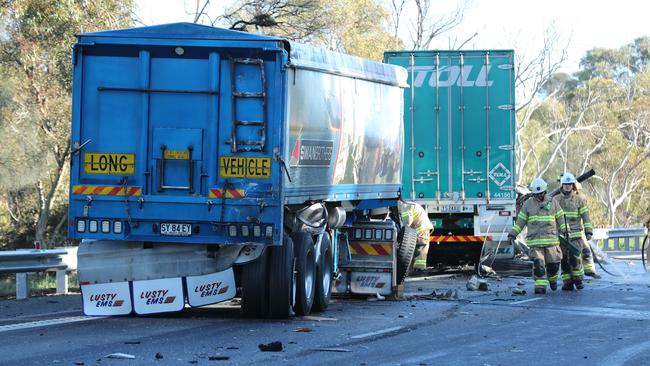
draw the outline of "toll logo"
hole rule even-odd
[[[480,87],[491,86],[494,81],[488,80],[488,76],[491,66],[482,66],[477,73],[472,73],[473,65],[467,65],[462,68],[458,65],[451,65],[449,66],[443,66],[438,69],[433,66],[414,66],[412,71],[414,75],[412,85],[417,88],[424,86],[433,87],[449,87],[455,85],[461,87]]]
[[[223,286],[222,288],[223,282],[219,281],[208,284],[195,286],[194,292],[200,296],[200,297],[204,297],[215,296],[223,294],[227,292],[230,286]]]
[[[142,291],[140,295],[140,299],[146,300],[146,305],[150,305],[167,304],[173,303],[176,297],[177,296],[168,296],[170,290],[154,290],[152,291]]]
[[[101,294],[95,294],[91,295],[89,301],[95,304],[95,307],[99,308],[114,307],[120,307],[124,305],[124,300],[117,299],[117,293],[103,293]]]

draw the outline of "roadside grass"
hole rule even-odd
[[[28,279],[30,296],[36,296],[56,293],[56,272],[38,272],[28,274]],[[0,297],[13,297],[16,293],[16,274],[0,274]],[[73,272],[68,275],[68,283],[69,291],[74,292],[79,292],[79,287],[76,272]]]

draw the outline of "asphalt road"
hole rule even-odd
[[[405,301],[395,301],[358,299],[335,299],[326,313],[283,321],[250,320],[242,318],[236,303],[197,309],[186,309],[180,313],[143,317],[93,318],[82,316],[79,295],[40,297],[22,301],[6,300],[0,302],[0,365],[193,365],[270,364],[293,365],[482,365],[650,365],[650,274],[644,273],[639,260],[613,260],[607,268],[619,277],[604,274],[603,279],[587,281],[587,288],[579,292],[552,292],[544,296],[532,295],[532,279],[521,277],[487,279],[490,291],[466,291],[469,274],[461,273],[408,279]],[[281,341],[281,352],[263,352],[258,345]],[[526,295],[512,295],[516,286],[527,290]],[[105,356],[116,353],[134,357],[113,359]]]

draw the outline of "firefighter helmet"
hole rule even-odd
[[[536,178],[531,182],[530,187],[531,192],[534,194],[545,192],[546,192],[547,188],[547,183],[541,178]]]
[[[573,174],[569,173],[564,173],[561,178],[561,184],[574,184],[577,182],[575,177]]]

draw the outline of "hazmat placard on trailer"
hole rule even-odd
[[[89,152],[84,154],[84,172],[87,174],[122,175],[133,175],[135,170],[135,154],[123,153],[97,153]]]
[[[229,156],[222,156],[220,159],[220,176],[224,178],[252,178],[259,179],[270,178],[271,172],[271,158],[263,157],[251,157]]]

